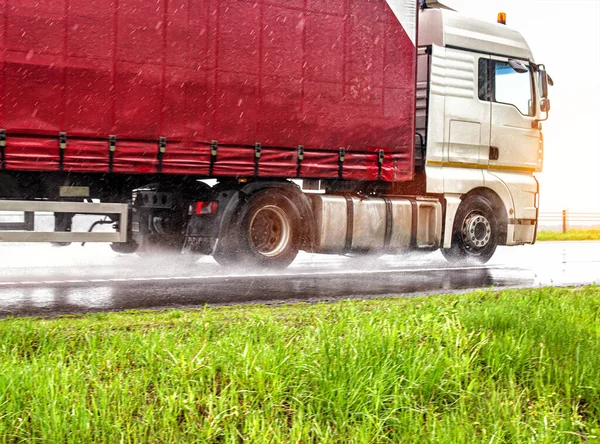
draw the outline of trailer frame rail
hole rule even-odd
[[[0,223],[0,242],[127,242],[128,214],[128,204],[41,201],[0,200],[0,212],[24,212],[24,222],[6,222]],[[62,232],[34,231],[35,214],[40,212],[61,213],[69,213],[85,215],[118,215],[117,232]]]

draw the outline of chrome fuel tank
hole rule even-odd
[[[442,208],[440,202],[434,199],[420,198],[389,198],[328,195],[311,195],[316,222],[317,239],[314,248],[318,252],[341,253],[346,252],[371,250],[388,251],[407,250],[411,248],[439,248],[441,234]]]

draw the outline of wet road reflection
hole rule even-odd
[[[579,285],[600,282],[600,242],[545,243],[527,247],[500,248],[491,262],[485,266],[449,266],[438,252],[376,258],[355,258],[302,254],[291,267],[283,272],[261,272],[254,270],[226,270],[216,265],[211,258],[203,258],[196,263],[181,263],[171,258],[141,259],[137,257],[117,255],[101,244],[82,248],[75,246],[59,249],[46,246],[17,245],[4,247],[5,252],[0,260],[0,316],[52,315],[70,313],[180,307],[197,307],[207,304],[223,304],[255,302],[308,301],[405,295],[452,292],[481,288],[533,287],[551,285]]]

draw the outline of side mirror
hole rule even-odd
[[[541,65],[535,65],[537,70],[539,74],[540,88],[540,111],[546,113],[545,118],[541,119],[537,119],[533,120],[532,124],[532,128],[536,128],[541,129],[541,122],[545,121],[548,119],[550,108],[551,110],[550,100],[548,97],[548,91],[549,85],[552,86],[554,85],[552,78],[548,75],[544,65],[540,64]]]
[[[542,69],[541,71],[540,69],[541,81],[541,89],[542,89],[541,93],[541,97],[544,98],[548,98],[548,91],[549,77],[546,71]]]
[[[547,113],[549,112],[551,108],[550,99],[546,97],[542,97],[540,101],[540,110]]]

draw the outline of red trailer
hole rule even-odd
[[[81,173],[136,175],[184,175],[199,178],[300,178],[398,182],[413,180],[416,50],[414,42],[415,20],[406,30],[399,21],[398,9],[417,11],[417,1],[353,0],[76,0],[5,0],[1,1],[0,126],[3,145],[1,168],[8,172],[18,171],[56,173],[72,178]]]

